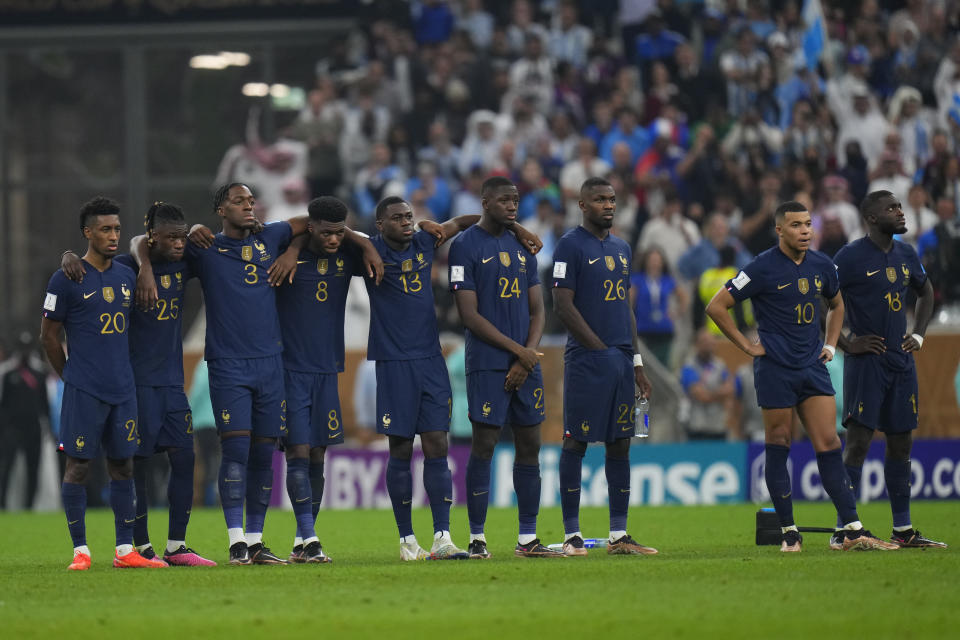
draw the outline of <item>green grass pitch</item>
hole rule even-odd
[[[572,638],[926,638],[957,637],[960,513],[957,502],[913,504],[913,520],[927,535],[953,543],[947,550],[846,553],[829,551],[826,534],[806,534],[802,554],[781,554],[777,548],[753,545],[755,505],[632,508],[629,529],[639,541],[661,549],[655,557],[607,556],[603,550],[592,550],[589,557],[551,560],[515,558],[516,510],[491,509],[487,534],[493,560],[400,563],[395,525],[390,511],[323,511],[318,530],[334,564],[269,567],[232,567],[226,564],[226,533],[219,510],[194,510],[187,543],[222,564],[214,569],[174,567],[160,570],[117,570],[112,568],[112,513],[101,509],[88,514],[87,524],[94,565],[87,573],[66,572],[71,549],[63,514],[0,514],[0,638],[174,638],[389,638]],[[292,513],[273,510],[268,515],[265,541],[281,556],[289,552],[294,524]],[[875,534],[890,535],[890,507],[880,501],[861,508],[861,516]],[[795,510],[801,525],[831,526],[830,504],[798,504]],[[582,529],[587,537],[607,534],[607,510],[592,507],[581,514]],[[550,508],[540,512],[540,534],[546,543],[561,541],[560,509]],[[428,509],[414,512],[414,524],[422,545],[429,547],[431,526]],[[455,543],[466,546],[466,512],[459,506],[452,513]],[[165,543],[166,513],[151,511],[151,531],[156,545]]]

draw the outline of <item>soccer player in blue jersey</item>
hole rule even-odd
[[[905,218],[899,200],[890,191],[875,191],[866,196],[860,208],[867,230],[867,235],[846,245],[834,257],[851,334],[840,337],[839,345],[848,354],[844,361],[844,400],[843,421],[847,431],[844,463],[856,495],[859,491],[863,465],[874,431],[884,431],[886,438],[884,474],[893,517],[892,541],[902,547],[945,548],[945,543],[926,538],[912,526],[910,511],[912,431],[918,427],[918,385],[913,353],[920,350],[925,332],[933,311],[933,288],[912,246],[894,239],[894,234],[906,233]],[[917,294],[913,331],[907,333],[906,305],[910,289]],[[843,541],[834,535],[830,544],[837,549]]]
[[[631,482],[630,477],[629,448],[634,429],[635,388],[639,390],[639,396],[648,397],[652,388],[643,371],[636,326],[628,293],[632,254],[628,244],[610,233],[616,209],[616,193],[608,181],[594,177],[585,181],[581,187],[579,204],[583,217],[582,224],[562,235],[554,251],[553,289],[554,309],[569,333],[564,357],[564,439],[559,466],[561,503],[565,536],[562,551],[567,556],[587,556],[579,521],[579,513],[583,457],[590,442],[604,442],[606,449],[605,471],[608,485],[610,530],[607,552],[611,554],[653,555],[658,550],[637,543],[626,531]]]
[[[736,346],[754,358],[755,384],[765,426],[765,479],[783,534],[781,552],[800,552],[802,540],[793,518],[791,482],[787,467],[791,437],[793,409],[797,411],[815,451],[822,484],[836,507],[841,524],[842,550],[898,549],[896,545],[878,539],[863,528],[856,510],[855,498],[843,465],[840,441],[835,430],[836,412],[833,389],[825,365],[834,355],[843,320],[843,305],[835,267],[827,255],[808,249],[813,234],[811,216],[803,204],[789,200],[777,207],[774,215],[779,244],[759,255],[715,295],[706,308],[707,314]],[[737,328],[730,312],[735,303],[751,298],[758,324],[759,343],[753,345]],[[821,341],[819,316],[823,302],[827,305],[825,341]]]
[[[211,239],[188,244],[185,256],[192,271],[199,277],[204,293],[207,322],[205,356],[208,362],[211,398],[221,439],[222,461],[219,476],[221,501],[228,530],[231,564],[287,564],[262,543],[262,531],[272,489],[272,458],[279,439],[286,434],[286,403],[283,383],[282,342],[274,292],[269,275],[276,256],[287,247],[292,236],[306,232],[309,219],[306,215],[266,226],[256,233],[259,224],[254,214],[255,198],[247,185],[233,183],[222,186],[214,195],[214,209],[222,224],[222,231]],[[141,260],[141,274],[137,294],[151,307],[157,294],[139,285],[154,282],[150,260]],[[365,261],[379,261],[368,242],[364,249]],[[144,258],[142,245],[136,255]]]
[[[335,197],[324,196],[310,201],[308,209],[310,219],[306,246],[298,247],[304,241],[300,238],[291,244],[291,251],[297,251],[296,268],[291,281],[277,290],[277,301],[284,348],[283,355],[287,407],[287,433],[284,441],[287,466],[286,485],[297,523],[297,533],[290,559],[294,563],[325,563],[331,561],[324,551],[314,528],[324,490],[324,459],[327,446],[344,443],[344,434],[338,390],[338,374],[344,370],[344,320],[347,294],[351,277],[363,275],[359,252],[355,247],[343,244],[347,206]]]
[[[146,488],[147,460],[159,451],[165,451],[170,465],[167,494],[169,505],[168,538],[163,559],[169,564],[183,566],[216,566],[215,562],[202,557],[186,545],[185,537],[193,500],[194,456],[192,416],[183,387],[182,326],[180,311],[187,281],[193,276],[183,258],[187,237],[187,226],[182,209],[170,203],[155,202],[146,214],[146,239],[159,299],[154,307],[132,310],[129,331],[130,357],[136,384],[140,442],[134,460],[134,475],[137,511],[133,538],[138,551],[145,558],[157,558],[149,538],[148,523],[148,501]],[[65,272],[77,274],[75,278],[81,283],[85,272],[78,258],[68,252],[63,259]],[[119,255],[114,261],[138,272],[140,267],[131,255]]]
[[[519,516],[519,534],[515,555],[525,557],[564,557],[562,553],[548,549],[535,535],[541,488],[539,464],[540,426],[545,416],[543,383],[537,348],[544,327],[544,310],[536,257],[527,254],[510,230],[515,225],[519,198],[516,186],[506,178],[492,177],[485,181],[481,190],[482,215],[480,221],[458,237],[451,246],[449,280],[466,334],[466,365],[469,415],[473,426],[471,454],[467,469],[466,487],[470,537],[469,551],[472,558],[491,558],[484,532],[489,497],[491,460],[502,427],[508,423],[513,427],[516,456],[513,473]]]
[[[449,523],[449,511],[452,504],[452,478],[447,459],[449,422],[452,408],[452,396],[447,369],[441,350],[431,280],[436,242],[451,237],[476,221],[476,216],[461,216],[445,222],[436,236],[426,230],[414,231],[412,206],[399,197],[386,197],[376,206],[376,225],[379,233],[371,239],[384,261],[384,278],[378,287],[367,278],[371,309],[367,358],[376,362],[378,432],[388,436],[390,455],[386,472],[386,483],[400,537],[401,560],[466,558],[467,554],[452,542]],[[419,435],[424,457],[423,481],[433,514],[434,538],[430,554],[420,547],[413,532],[411,517],[413,490],[411,464],[414,438]]]
[[[75,552],[69,570],[87,570],[92,562],[85,531],[86,484],[90,460],[104,450],[110,477],[110,502],[115,515],[116,547],[113,565],[120,568],[157,568],[167,566],[162,560],[142,558],[133,545],[135,514],[133,456],[138,444],[137,408],[133,374],[130,362],[127,332],[136,277],[132,270],[114,261],[120,236],[119,206],[113,201],[99,196],[86,203],[80,211],[80,228],[89,245],[83,259],[88,275],[83,283],[73,282],[60,270],[51,277],[44,302],[41,329],[41,340],[50,363],[64,382],[59,448],[67,456],[62,486],[62,499]],[[60,342],[61,329],[65,332],[69,349],[69,359]]]

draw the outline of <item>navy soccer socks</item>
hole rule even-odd
[[[413,489],[412,482],[411,464],[410,460],[402,460],[390,456],[386,472],[386,482],[400,536],[402,538],[413,535],[412,518],[411,514]]]
[[[223,439],[221,443],[222,457],[218,481],[222,507],[228,530],[233,529],[243,531],[243,505],[246,492],[248,457],[250,453],[250,436],[236,436]]]
[[[517,498],[519,522],[519,536],[535,536],[541,489],[541,482],[539,464],[530,465],[515,463],[513,470],[514,486]]]
[[[608,492],[610,519],[610,532],[626,531],[630,492],[630,464],[628,458],[615,458],[608,455],[605,461],[605,469],[608,488]]]
[[[471,535],[483,535],[488,506],[490,483],[491,460],[487,460],[471,455],[467,464],[466,475],[467,506],[470,531]]]
[[[781,445],[765,444],[765,475],[766,485],[782,528],[795,525],[793,516],[791,495],[792,491],[790,479],[787,467],[787,462],[789,455],[789,448]]]
[[[286,482],[288,495],[293,509],[297,525],[297,537],[305,540],[316,536],[314,529],[314,519],[312,507],[311,485],[309,474],[310,461],[306,458],[293,458],[287,460]]]
[[[559,472],[560,494],[563,526],[565,534],[573,534],[580,531],[579,518],[583,453],[565,448],[561,451],[559,463]]]
[[[433,458],[426,458],[424,462],[423,479],[424,485],[430,504],[435,532],[450,531],[450,519],[449,515],[452,504],[452,478],[446,456]]]
[[[266,513],[269,506],[272,491],[273,473],[272,464],[273,454],[277,447],[273,440],[256,442],[251,445],[247,471],[246,504],[246,532],[248,536],[248,544],[254,544],[258,543],[264,527]]]
[[[87,497],[86,486],[82,484],[63,482],[61,488],[61,495],[69,531],[74,548],[86,546],[85,523],[85,514],[87,503]]]

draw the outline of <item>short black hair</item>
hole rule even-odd
[[[81,208],[79,218],[81,230],[89,226],[88,222],[92,218],[99,216],[120,215],[120,209],[117,202],[104,196],[97,196],[85,203]]]
[[[240,186],[245,187],[252,192],[249,186],[244,183],[236,182],[230,182],[232,183],[225,184],[218,188],[213,197],[213,210],[215,214],[220,207],[221,207],[229,192],[233,187]]]
[[[342,201],[335,197],[331,196],[321,196],[310,201],[308,208],[310,219],[317,222],[326,221],[334,223],[342,222],[346,219],[348,211],[346,206]]]
[[[506,177],[500,176],[493,176],[486,179],[483,184],[481,190],[481,196],[486,198],[486,194],[491,191],[506,187],[515,187],[514,183]]]
[[[774,217],[776,222],[779,223],[783,221],[786,213],[793,212],[803,212],[808,210],[807,206],[795,200],[787,201],[780,204],[775,211]]]
[[[881,199],[888,197],[896,197],[892,192],[885,190],[877,190],[869,193],[865,196],[860,205],[860,211],[862,218],[875,213],[875,209]]]
[[[144,223],[146,231],[151,231],[159,224],[167,223],[176,224],[185,224],[186,222],[184,214],[181,208],[174,204],[156,200],[150,208],[145,216]]]
[[[596,187],[612,187],[611,183],[607,180],[601,177],[593,177],[587,178],[583,183],[580,189],[580,197],[583,198],[588,191]]]
[[[376,221],[381,219],[385,216],[387,207],[396,204],[408,204],[401,196],[387,196],[378,203],[375,212]]]

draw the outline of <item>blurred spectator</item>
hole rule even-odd
[[[496,128],[496,114],[487,110],[479,110],[470,115],[467,126],[467,136],[461,149],[459,165],[459,175],[467,175],[476,166],[488,171],[495,167],[502,140]]]
[[[45,382],[45,367],[35,348],[34,341],[30,332],[24,331],[18,337],[18,343],[10,358],[0,364],[0,464],[0,509],[6,509],[12,468],[19,453],[24,453],[26,482],[23,505],[27,509],[33,509],[39,482],[41,444],[43,437],[42,429],[49,426],[49,407]]]
[[[864,84],[856,84],[851,88],[852,102],[852,109],[846,117],[839,121],[839,130],[837,140],[837,166],[844,166],[847,162],[847,153],[846,146],[848,142],[857,141],[868,166],[872,167],[876,165],[883,148],[884,137],[890,126],[888,122],[873,104],[868,87]]]
[[[900,136],[902,156],[910,160],[913,167],[924,167],[932,157],[931,138],[931,128],[921,115],[922,97],[918,90],[908,86],[902,86],[896,92],[890,102],[888,113],[888,119]],[[913,169],[908,173],[913,174]]]
[[[735,394],[734,383],[724,362],[715,355],[716,337],[707,330],[702,328],[697,334],[693,353],[686,361],[681,371],[680,380],[687,397],[689,415],[682,423],[689,441],[726,440],[731,407]]]
[[[514,0],[510,17],[510,22],[506,31],[507,43],[514,56],[518,56],[524,51],[528,36],[534,35],[542,42],[546,42],[549,36],[548,32],[544,26],[535,21],[534,8],[533,3],[528,0]]]
[[[450,443],[454,445],[469,446],[472,441],[472,427],[467,408],[468,404],[467,387],[465,367],[465,345],[460,343],[446,355],[446,364],[450,381],[452,397],[450,428]]]
[[[834,153],[833,131],[829,128],[821,126],[818,122],[811,103],[807,100],[798,100],[793,105],[792,116],[784,135],[783,149],[787,159],[821,170],[825,168],[828,160]]]
[[[593,39],[593,33],[587,28],[578,22],[579,18],[577,6],[575,0],[560,0],[557,25],[550,33],[550,54],[554,59],[568,62],[581,69],[586,65],[588,52],[591,47]]]
[[[404,193],[404,182],[406,177],[401,169],[391,162],[390,151],[386,144],[378,143],[373,146],[368,163],[358,172],[354,185],[354,194],[357,214],[369,222],[372,218],[377,202],[388,195],[399,195]]]
[[[694,316],[694,327],[705,326],[714,335],[721,337],[722,333],[713,321],[705,315],[705,308],[716,293],[731,279],[736,277],[741,267],[735,266],[736,252],[733,246],[725,245],[718,252],[718,259],[716,264],[707,268],[695,279],[696,301]],[[742,331],[755,324],[752,308],[749,300],[736,304],[729,312],[734,319],[738,327]]]
[[[603,99],[599,99],[593,104],[592,115],[592,122],[588,125],[583,134],[593,139],[599,150],[602,146],[607,135],[613,131],[614,125],[614,113],[609,101]]]
[[[450,186],[444,178],[436,175],[436,169],[433,163],[429,161],[420,161],[417,166],[417,174],[406,182],[406,198],[411,198],[414,192],[421,191],[424,202],[433,214],[432,219],[441,222],[449,219],[452,202],[452,195]]]
[[[634,43],[635,58],[643,73],[649,71],[650,65],[656,61],[663,61],[672,66],[675,49],[686,41],[682,35],[666,28],[663,18],[659,9],[654,9],[646,16],[645,27],[646,32],[638,35]]]
[[[923,168],[922,183],[934,201],[938,198],[945,188],[945,176],[948,163],[953,156],[950,149],[949,138],[945,130],[939,129],[932,134],[931,143],[931,156]]]
[[[274,206],[267,210],[264,223],[286,220],[296,216],[308,215],[307,206],[310,200],[310,193],[306,181],[301,178],[291,178],[284,183],[282,193],[282,200]]]
[[[474,45],[480,49],[487,49],[491,42],[494,26],[493,16],[485,10],[483,0],[465,0],[459,17],[457,21],[457,28],[468,33]]]
[[[422,45],[427,44],[435,44],[447,41],[450,37],[453,29],[454,21],[453,13],[445,0],[413,0],[411,4],[411,15],[414,25],[414,32],[417,42]]]
[[[565,164],[561,171],[559,183],[566,205],[567,217],[572,226],[577,219],[581,212],[578,205],[580,188],[587,178],[597,176],[605,176],[611,168],[610,164],[596,155],[596,145],[592,139],[586,136],[579,139],[575,156]]]
[[[197,456],[197,470],[195,483],[200,489],[197,493],[203,505],[208,507],[217,505],[219,493],[217,489],[218,476],[220,464],[220,441],[217,431],[210,396],[207,364],[205,358],[199,358],[193,372],[189,393],[189,404],[191,409]]]
[[[376,408],[374,400],[376,396],[376,362],[362,358],[357,365],[353,385],[353,403],[355,422],[351,435],[361,447],[368,447],[377,439],[378,435],[376,429]]]
[[[839,221],[844,238],[848,241],[854,240],[863,236],[865,231],[859,209],[851,202],[846,179],[836,175],[824,177],[823,184],[823,203],[819,210],[820,217],[824,219],[835,219]],[[815,220],[814,236],[820,230],[816,225]]]
[[[861,45],[857,45],[850,48],[846,56],[846,69],[844,73],[827,81],[826,86],[826,97],[829,108],[835,120],[841,124],[852,116],[855,93],[860,93],[867,85],[870,63],[870,56],[867,48]],[[866,99],[870,99],[868,94]]]
[[[951,110],[958,109],[957,96],[960,92],[960,36],[955,33],[947,55],[942,58],[934,79],[933,87],[938,109],[939,122],[940,126],[947,126],[951,117]]]
[[[868,180],[869,179],[867,161],[861,150],[860,142],[856,140],[849,140],[845,145],[846,165],[838,164],[841,168],[838,173],[847,181],[852,200],[856,203],[862,202],[867,192]]]
[[[727,108],[732,116],[739,117],[755,102],[759,93],[770,88],[772,79],[769,67],[769,56],[757,46],[757,36],[749,26],[744,26],[736,33],[736,46],[722,55],[720,59],[720,67],[727,81]]]
[[[538,236],[543,243],[543,247],[537,255],[539,272],[542,281],[550,281],[553,262],[553,254],[556,244],[567,229],[565,215],[561,208],[557,207],[556,199],[549,197],[540,197],[537,202],[534,216],[527,220],[524,225],[527,229]]]
[[[661,250],[666,260],[667,268],[671,271],[676,270],[680,256],[693,246],[700,241],[700,233],[695,223],[682,214],[682,202],[674,190],[668,190],[665,194],[663,206],[658,214],[654,215],[643,227],[636,252],[644,252],[648,249],[655,246]]]
[[[616,123],[604,137],[600,146],[600,157],[609,163],[613,164],[613,147],[620,142],[626,143],[630,150],[632,163],[636,163],[651,145],[650,135],[646,129],[640,126],[636,113],[628,107],[623,107],[617,113]]]
[[[554,92],[553,61],[544,51],[544,43],[541,36],[531,32],[526,35],[524,56],[513,63],[510,69],[510,86],[512,93],[530,95],[535,96],[535,109],[541,113],[546,113],[551,106]]]
[[[290,137],[307,144],[309,151],[309,162],[307,176],[312,197],[332,194],[340,183],[342,176],[338,147],[340,130],[343,126],[343,118],[342,107],[335,102],[332,83],[324,83],[324,87],[310,91],[308,95],[308,104],[301,112],[289,131]]]
[[[675,103],[688,117],[690,122],[698,122],[705,116],[709,104],[722,102],[725,108],[726,101],[723,95],[724,88],[720,77],[707,66],[703,64],[698,60],[693,47],[686,43],[677,47],[675,52],[676,70],[674,81],[677,88]]]
[[[901,167],[900,157],[895,152],[885,151],[880,158],[876,169],[871,175],[871,179],[868,189],[868,193],[881,190],[885,190],[890,192],[899,199],[901,203],[907,202],[907,197],[911,184],[911,179],[905,175]]]
[[[935,226],[938,222],[938,216],[927,206],[928,196],[922,185],[912,185],[909,190],[907,201],[901,203],[903,210],[907,231],[899,236],[900,240],[908,243],[917,249],[917,241],[919,237]]]
[[[738,270],[746,266],[752,258],[751,254],[744,249],[739,241],[731,234],[728,219],[721,213],[712,213],[705,221],[702,228],[703,238],[700,242],[682,255],[678,263],[678,274],[686,280],[695,281],[699,280],[702,273],[710,268],[719,266],[721,262],[721,251],[728,246],[733,252],[733,259],[730,264]]]
[[[358,96],[355,104],[348,109],[344,117],[344,124],[340,137],[339,150],[341,166],[348,181],[352,181],[361,168],[371,160],[374,144],[386,142],[391,120],[389,110],[385,107],[374,103],[372,95],[367,91],[363,91]]]
[[[715,196],[719,187],[724,181],[726,177],[719,146],[712,126],[704,122],[697,129],[692,146],[677,166],[677,174],[684,186],[684,198],[687,203],[698,203],[707,209],[715,207]]]
[[[678,167],[684,156],[684,152],[674,141],[675,130],[673,124],[665,118],[659,118],[653,123],[654,139],[653,143],[639,159],[636,164],[635,175],[637,182],[642,191],[642,203],[649,207],[655,207],[656,196],[662,197],[662,192],[665,188],[680,189],[680,177],[678,173]],[[660,190],[660,194],[653,193]]]
[[[764,172],[768,167],[776,167],[779,163],[779,155],[782,149],[783,139],[783,131],[764,122],[754,108],[747,107],[741,112],[741,116],[728,132],[720,145],[725,154],[734,158],[740,167],[755,174]]]
[[[780,192],[782,182],[778,173],[772,170],[767,170],[760,179],[756,202],[751,203],[754,208],[752,213],[744,218],[739,231],[739,237],[747,251],[756,255],[776,244],[778,239],[775,230],[774,212],[781,201]]]
[[[540,147],[546,143],[546,148],[554,162],[559,165],[557,171],[558,176],[564,164],[575,157],[581,137],[574,128],[570,117],[566,111],[557,109],[550,119],[550,126],[549,137],[544,137],[540,142]]]
[[[452,144],[447,126],[442,120],[436,120],[430,126],[428,132],[428,139],[429,145],[419,150],[417,160],[431,162],[434,166],[438,175],[448,181],[455,181],[459,179],[460,153],[459,148]]]
[[[524,92],[513,101],[511,113],[499,116],[499,125],[503,134],[515,147],[521,158],[532,153],[537,142],[547,134],[548,130],[545,117],[537,109],[537,99],[536,94]]]
[[[517,184],[518,189],[521,195],[517,215],[518,221],[522,222],[534,216],[538,203],[545,199],[549,201],[553,209],[562,210],[562,200],[560,192],[556,184],[552,183],[543,173],[540,163],[535,158],[529,158],[523,163],[520,174],[520,179]]]
[[[638,335],[663,366],[669,366],[671,348],[675,333],[674,318],[687,308],[688,299],[685,291],[670,274],[663,251],[656,246],[650,246],[634,263],[637,269],[631,276],[630,300],[635,316]]]
[[[933,228],[922,235],[918,240],[918,254],[934,288],[935,300],[939,306],[945,304],[960,301],[960,217],[952,200],[942,196],[934,205],[939,222]]]
[[[659,61],[651,64],[650,79],[643,110],[643,124],[648,124],[662,115],[665,106],[675,100],[678,93],[678,88],[671,80],[670,73],[665,64]]]
[[[452,205],[451,216],[453,218],[463,215],[472,214],[480,214],[482,209],[481,202],[481,188],[486,176],[486,172],[481,167],[476,167],[468,173],[463,183],[463,187],[454,197]]]
[[[756,442],[763,442],[765,438],[765,429],[763,420],[762,411],[757,401],[755,387],[753,362],[744,364],[737,368],[734,378],[735,394],[738,401],[736,409],[738,414],[736,422],[739,426],[741,436],[745,439]],[[756,334],[754,331],[751,339],[755,339]]]

